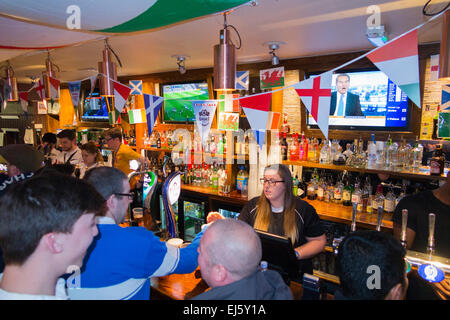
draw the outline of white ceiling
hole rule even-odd
[[[257,6],[242,6],[228,15],[227,22],[237,28],[242,39],[242,48],[236,52],[238,64],[266,61],[270,60],[269,49],[263,43],[270,41],[282,41],[286,43],[280,47],[278,54],[283,65],[283,59],[365,50],[374,48],[365,37],[366,23],[369,15],[366,11],[369,5],[378,5],[381,11],[381,23],[386,26],[389,40],[430,19],[421,13],[426,0],[339,0],[259,0]],[[110,45],[121,59],[123,67],[118,69],[118,76],[135,75],[172,71],[177,69],[175,54],[187,55],[186,68],[191,69],[213,67],[213,46],[219,42],[219,31],[223,25],[223,15],[214,15],[166,27],[158,30],[121,35],[108,36]],[[62,69],[58,77],[62,80],[75,80],[85,78],[95,72],[102,58],[103,40],[87,40],[75,46],[51,50],[52,61]],[[0,62],[13,55],[21,54],[9,60],[14,69],[19,82],[30,82],[29,76],[38,76],[45,68],[46,51],[30,51],[16,51],[12,54],[0,54]],[[419,43],[439,42],[441,35],[441,19],[439,18],[419,29]],[[448,1],[434,0],[429,10],[436,11],[443,7]],[[89,37],[98,39],[105,35],[89,33]],[[237,38],[233,34],[233,41],[237,44]],[[3,34],[3,40],[8,35]]]

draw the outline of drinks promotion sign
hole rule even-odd
[[[206,146],[207,139],[216,110],[218,104],[218,100],[198,100],[196,101],[192,101],[193,108],[195,117],[195,121],[204,147]]]

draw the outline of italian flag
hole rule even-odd
[[[136,109],[130,110],[128,111],[129,121],[130,124],[142,123],[146,123],[146,112],[144,108],[140,109]]]
[[[421,104],[419,81],[418,41],[417,33],[417,29],[404,35],[397,39],[392,41],[368,54],[367,57],[398,86],[403,90],[408,97],[420,108]]]

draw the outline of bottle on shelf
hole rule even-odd
[[[156,144],[156,146],[159,150],[161,147],[161,139],[159,133],[157,139]]]
[[[355,185],[355,189],[353,193],[352,192],[351,200],[352,204],[354,204],[356,203],[357,208],[357,212],[363,212],[363,205],[362,194],[362,190],[360,189],[360,185],[358,181]]]
[[[283,113],[283,123],[281,127],[281,132],[284,133],[289,133],[290,131],[290,127],[287,121],[288,115],[285,113]]]
[[[315,153],[316,151],[315,138],[310,138],[308,144],[308,149],[307,156],[306,160],[314,162],[316,157]]]
[[[389,213],[393,213],[395,209],[395,197],[393,192],[391,188],[386,195],[385,199],[384,200],[384,211],[388,212]]]
[[[377,149],[375,140],[375,136],[372,132],[371,137],[371,139],[368,144],[367,151],[368,155],[367,164],[367,168],[372,169],[376,169],[377,155]]]
[[[303,150],[303,154],[302,155],[299,159],[300,160],[307,161],[308,159],[308,150],[309,148],[308,141],[305,137],[304,132],[302,132],[301,139],[301,146]]]
[[[338,178],[334,187],[333,200],[334,203],[340,204],[342,203],[342,199],[343,187],[341,182]]]
[[[317,200],[324,201],[325,194],[326,188],[326,184],[324,179],[322,177],[319,181],[317,188]]]
[[[344,206],[351,206],[352,204],[352,188],[350,184],[349,177],[347,176],[345,180],[345,184],[342,195],[342,202]]]
[[[398,150],[398,157],[397,170],[400,171],[404,170],[408,170],[410,169],[409,164],[410,161],[411,147],[410,145],[406,143],[406,138],[405,140],[402,136],[401,141],[401,143]]]
[[[443,153],[443,145],[441,144],[437,144],[433,156],[430,160],[430,175],[442,175],[444,171],[445,161],[445,157]]]
[[[297,196],[298,192],[298,183],[299,185],[298,175],[297,175],[291,179],[293,180],[292,182],[293,186],[292,189],[294,196]]]
[[[292,141],[289,146],[289,160],[292,161],[298,161],[299,159],[299,144],[297,138],[297,134],[294,132],[292,135]]]
[[[383,187],[380,183],[377,187],[377,190],[374,198],[372,203],[373,213],[379,212],[378,211],[378,207],[380,207],[384,208],[384,200]]]
[[[242,192],[244,188],[248,183],[248,174],[246,171],[244,166],[239,166],[239,170],[236,176],[236,188],[239,193],[243,193]]]
[[[385,145],[384,141],[376,141],[376,154],[377,156],[376,161],[376,165],[377,169],[384,169],[385,161]]]
[[[288,146],[286,138],[286,134],[284,131],[283,136],[283,138],[280,143],[281,147],[281,150],[282,160],[288,160]]]
[[[411,162],[413,171],[419,171],[420,166],[422,165],[423,151],[423,147],[419,142],[418,137],[416,137],[416,141],[413,149],[412,150]]]
[[[375,200],[374,201],[374,197],[373,195],[369,195],[368,202],[367,200],[366,212],[370,214],[373,213],[373,203]]]
[[[367,210],[366,209],[369,205],[368,201],[369,201],[370,196],[372,196],[372,187],[369,176],[366,176],[365,182],[363,187],[362,190],[362,196],[363,206],[363,210]],[[370,206],[372,205],[371,203]]]
[[[217,166],[216,166],[212,169],[211,176],[211,185],[214,190],[218,190],[218,181],[219,179]]]
[[[330,149],[329,144],[327,139],[326,139],[322,141],[322,146],[320,152],[320,158],[319,162],[322,164],[329,164],[330,162]]]
[[[307,198],[310,200],[316,200],[317,196],[316,191],[316,180],[312,178],[311,179],[308,185],[307,190]]]

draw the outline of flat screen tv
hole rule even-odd
[[[162,95],[164,99],[163,112],[163,122],[194,122],[195,118],[194,111],[192,107],[192,100],[209,100],[209,93],[207,81],[201,81],[198,82],[166,84],[162,85]]]
[[[408,131],[410,118],[411,106],[412,102],[408,99],[407,95],[382,72],[378,70],[339,72],[332,75],[332,91],[330,109],[329,128],[334,129],[353,130],[351,129],[364,130],[371,130]],[[307,111],[307,125],[311,128],[318,128],[317,124],[311,115]],[[341,100],[341,94],[347,92],[347,95]],[[310,77],[314,77],[318,74],[311,74]]]
[[[86,97],[82,105],[82,110],[81,120],[89,122],[94,121],[109,121],[108,110],[105,97],[101,96],[98,92],[94,92],[91,96],[86,95]]]

